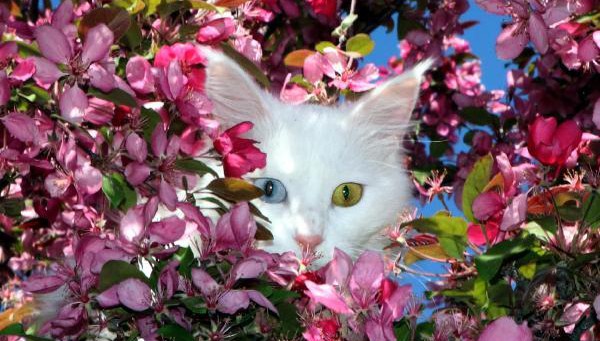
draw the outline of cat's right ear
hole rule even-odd
[[[239,65],[221,52],[214,51],[207,48],[203,48],[203,53],[207,59],[206,74],[205,93],[212,102],[214,107],[213,113],[218,121],[227,128],[244,121],[250,121],[254,123],[266,119],[267,115],[267,106],[265,103],[265,93],[258,86]]]

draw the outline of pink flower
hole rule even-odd
[[[157,68],[165,69],[169,68],[171,63],[175,61],[179,66],[180,72],[185,76],[189,86],[195,90],[203,91],[204,85],[204,69],[199,67],[205,65],[206,60],[200,49],[196,45],[188,43],[177,43],[170,46],[162,46],[156,54],[154,61],[154,66]]]
[[[209,309],[215,309],[223,313],[229,314],[233,314],[242,309],[246,309],[252,301],[259,305],[264,307],[273,312],[277,313],[277,310],[269,300],[262,294],[256,290],[232,289],[236,283],[238,279],[247,279],[256,278],[261,275],[265,268],[265,264],[256,259],[248,258],[235,265],[234,268],[235,274],[232,273],[224,285],[218,284],[208,273],[201,269],[195,268],[191,270],[192,280],[193,284],[199,289],[206,302]]]
[[[238,137],[252,129],[253,125],[251,122],[242,122],[228,129],[214,140],[214,146],[217,152],[223,156],[224,171],[226,177],[240,177],[245,174],[253,171],[258,168],[263,168],[266,164],[266,154],[262,153],[259,149],[254,146],[257,141]]]
[[[150,63],[144,58],[140,56],[135,56],[128,60],[126,67],[126,74],[127,80],[131,87],[136,91],[143,94],[147,94],[153,92],[155,89],[154,78],[152,74],[151,67]]]
[[[373,64],[366,64],[358,71],[351,69],[346,56],[334,48],[329,47],[324,49],[324,60],[322,66],[322,72],[333,80],[328,84],[334,86],[341,90],[349,89],[355,92],[361,92],[369,90],[376,86],[372,82],[379,77],[379,69]]]
[[[144,311],[152,306],[152,293],[150,288],[147,284],[140,280],[135,278],[129,278],[115,285],[96,296],[96,299],[102,308],[107,308],[116,306],[120,304],[134,311]]]
[[[196,36],[196,40],[201,43],[206,44],[215,44],[219,42],[227,39],[234,33],[235,29],[235,23],[231,17],[217,17],[211,19],[200,27]]]
[[[47,25],[38,27],[35,32],[35,37],[44,58],[34,57],[36,71],[34,77],[40,86],[47,88],[66,73],[57,68],[57,64],[66,66],[70,74],[79,76],[86,75],[92,85],[104,91],[108,91],[115,87],[114,78],[114,68],[107,62],[110,48],[114,40],[113,32],[104,24],[99,24],[88,31],[82,48],[74,50],[73,40],[60,30],[53,26]]]
[[[168,217],[156,222],[151,221],[158,208],[158,202],[156,198],[152,198],[144,205],[139,205],[128,210],[121,220],[119,227],[119,237],[127,251],[132,254],[147,254],[151,248],[156,252],[156,248],[152,243],[156,243],[164,246],[175,242],[181,238],[185,231],[185,222],[175,216]]]
[[[545,118],[539,115],[529,128],[529,135],[527,145],[529,153],[543,164],[558,167],[563,166],[572,152],[577,148],[582,137],[582,133],[577,124],[572,120],[568,120],[558,125],[554,117]]]
[[[467,231],[467,237],[470,243],[478,246],[485,245],[488,241],[490,244],[494,244],[499,233],[499,226],[495,221],[490,221],[485,224],[485,237],[484,235],[482,226],[478,224],[469,223]],[[487,235],[487,241],[485,240]]]
[[[0,106],[4,106],[5,105],[9,102],[11,94],[10,84],[6,73],[3,69],[1,72],[0,70]]]
[[[308,3],[314,12],[315,14],[323,16],[330,20],[333,20],[337,18],[337,10],[338,0],[307,0]]]
[[[353,312],[346,303],[344,298],[340,295],[332,285],[328,284],[316,284],[311,281],[305,281],[306,289],[305,294],[315,303],[319,303],[323,305],[332,311],[339,314],[352,314]]]
[[[306,330],[302,335],[307,341],[324,341],[335,340],[339,339],[338,334],[341,327],[340,323],[334,318],[328,318],[326,319],[320,319],[311,323]]]
[[[529,341],[533,340],[532,331],[528,328],[526,323],[519,325],[510,317],[501,317],[488,325],[478,339],[478,341],[503,341],[507,340],[518,341]]]
[[[230,211],[222,216],[217,223],[216,230],[216,240],[214,252],[229,249],[239,250],[245,253],[249,248],[257,229],[256,224],[249,210],[248,203],[242,202],[232,207]]]

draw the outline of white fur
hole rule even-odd
[[[410,183],[402,167],[401,139],[418,95],[422,74],[431,65],[429,61],[383,84],[355,103],[349,103],[336,107],[313,105],[292,106],[281,102],[260,89],[240,67],[222,54],[206,51],[208,56],[206,92],[215,105],[214,113],[226,128],[244,121],[252,121],[256,126],[247,136],[260,142],[258,147],[267,154],[267,166],[248,175],[247,179],[266,177],[278,179],[286,186],[287,198],[283,203],[271,204],[256,200],[255,204],[272,222],[268,225],[274,236],[274,241],[262,243],[261,247],[274,252],[294,251],[300,255],[301,249],[294,240],[294,235],[321,235],[324,240],[317,248],[326,261],[333,253],[333,248],[337,247],[353,255],[364,249],[381,247],[382,238],[379,234],[382,228],[394,222],[397,215],[410,198]],[[337,186],[346,182],[360,183],[364,186],[363,195],[359,203],[350,207],[339,207],[332,204],[332,193]]]

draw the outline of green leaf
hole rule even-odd
[[[166,325],[158,329],[157,333],[165,338],[171,339],[175,341],[195,341],[194,337],[187,330],[180,326],[175,324],[169,324],[171,325]]]
[[[397,27],[397,36],[398,40],[400,40],[404,39],[409,32],[413,30],[415,30],[424,29],[423,25],[418,22],[412,20],[408,20],[404,18],[399,17]]]
[[[500,122],[499,117],[488,112],[486,109],[477,107],[467,107],[460,111],[459,114],[464,120],[470,123],[482,126],[486,125],[492,127],[499,127]]]
[[[122,38],[121,37],[121,42],[127,46],[132,50],[140,46],[143,38],[141,30],[134,17],[131,17],[131,24],[129,28]]]
[[[187,278],[191,278],[191,269],[194,264],[196,259],[191,248],[188,247],[184,249],[180,249],[177,253],[177,258],[179,262],[178,272],[182,275]]]
[[[191,7],[195,9],[199,9],[221,13],[224,13],[223,9],[205,1],[199,0],[190,0]]]
[[[504,241],[493,246],[483,254],[475,257],[475,263],[480,278],[487,281],[491,280],[499,271],[504,261],[527,251],[533,246],[535,237],[529,236],[525,238],[518,238]]]
[[[28,84],[23,86],[19,87],[19,94],[24,97],[29,101],[38,105],[44,106],[51,98],[49,92],[37,86],[30,84]]]
[[[129,28],[131,21],[129,13],[125,9],[119,8],[100,7],[92,10],[84,15],[78,26],[79,36],[82,37],[86,37],[87,31],[92,28],[100,24],[106,24],[111,31],[113,31],[115,41],[117,41],[126,33]]]
[[[127,262],[119,260],[112,260],[105,263],[102,268],[99,278],[98,291],[102,292],[123,281],[130,278],[135,278],[143,281],[144,283],[149,284],[149,281],[142,271],[135,266]]]
[[[482,191],[488,183],[490,179],[493,163],[494,161],[492,156],[488,154],[477,161],[468,175],[464,185],[462,197],[462,206],[465,217],[471,222],[478,223],[478,222],[473,215],[472,208],[473,201]]]
[[[315,52],[307,49],[298,49],[300,50],[295,50],[287,54],[284,59],[284,65],[292,67],[296,67],[301,68],[304,66],[304,62],[306,58],[315,54]]]
[[[206,314],[208,310],[204,301],[201,297],[185,297],[181,299],[181,301],[187,309],[193,313],[203,315],[201,314]]]
[[[418,231],[424,233],[429,233],[437,235],[439,237],[464,237],[467,230],[467,222],[461,218],[448,216],[445,212],[440,212],[429,218],[422,218],[411,221],[402,225],[410,225]]]
[[[431,174],[431,170],[421,169],[415,169],[411,170],[413,178],[421,185],[424,185],[426,180]]]
[[[143,131],[144,139],[150,144],[152,134],[155,129],[157,124],[162,120],[159,114],[154,110],[143,107],[141,109],[141,115],[143,122]]]
[[[295,305],[287,302],[282,302],[282,303],[275,305],[279,313],[279,332],[283,335],[288,339],[294,339],[300,333],[301,329],[301,324],[299,320],[299,314]]]
[[[41,56],[41,53],[38,48],[36,44],[31,44],[25,43],[21,41],[16,41],[16,42],[18,46],[19,56],[23,58],[26,58],[32,56]]]
[[[414,220],[403,225],[410,225],[418,231],[424,233],[428,233],[435,234],[438,238],[440,242],[440,245],[447,255],[461,260],[466,247],[466,240],[467,222],[460,218],[447,216],[447,215],[439,213],[429,218],[423,218]]]
[[[123,202],[124,198],[124,194],[120,190],[120,186],[118,181],[114,179],[112,175],[108,176],[107,175],[103,175],[102,185],[102,189],[104,193],[108,199],[111,205],[111,207],[115,208],[119,206]]]
[[[348,30],[358,18],[359,17],[355,14],[350,14],[344,18],[338,27],[336,27],[332,33],[333,36],[338,37],[345,35]]]
[[[462,259],[465,248],[466,242],[463,240],[457,238],[443,237],[439,237],[439,241],[440,245],[444,251],[448,256],[453,257],[457,259]]]
[[[232,46],[225,42],[222,42],[220,45],[222,49],[224,54],[233,59],[243,69],[255,78],[255,80],[261,84],[264,88],[268,89],[270,86],[270,82],[266,75],[251,61],[246,57],[233,48]]]
[[[536,262],[532,262],[527,264],[521,265],[518,269],[519,274],[520,274],[525,278],[529,280],[532,280],[536,272],[537,266]]]
[[[200,177],[208,173],[218,178],[218,174],[204,163],[196,159],[186,158],[177,160],[176,159],[175,165],[176,169],[197,173]]]
[[[600,225],[600,195],[597,190],[593,190],[588,198],[584,203],[582,211],[585,212],[583,219],[588,226],[593,229],[597,229]]]
[[[125,211],[133,206],[137,203],[137,195],[135,191],[126,181],[122,174],[114,172],[109,175],[103,175],[102,188],[103,191],[113,208],[119,208]]]
[[[330,48],[336,48],[335,44],[331,43],[333,42],[325,41],[323,41],[316,44],[315,48],[318,52],[323,53],[324,53],[324,50],[329,47]]]
[[[20,336],[26,339],[26,340],[37,341],[53,341],[50,339],[44,338],[31,335],[27,334],[24,329],[22,324],[18,323],[17,324],[13,324],[9,325],[0,331],[0,335],[9,336]]]
[[[474,309],[483,307],[487,304],[488,300],[487,295],[487,285],[486,281],[478,277],[468,281],[462,285],[459,289],[444,290],[440,293],[443,295],[452,298],[460,302],[471,303],[475,305]]]
[[[219,178],[213,180],[206,188],[210,190],[217,196],[227,200],[235,202],[248,201],[261,197],[263,194],[263,190],[244,180],[236,178]]]
[[[144,1],[140,0],[112,0],[111,5],[125,9],[125,10],[131,14],[135,14],[141,11],[145,8],[146,5],[145,5]]]
[[[107,93],[95,88],[90,88],[88,93],[93,96],[113,103],[116,105],[124,105],[129,107],[134,108],[138,106],[136,100],[128,93],[121,89],[116,88]]]
[[[1,213],[13,218],[17,218],[21,216],[21,212],[25,209],[25,201],[21,198],[5,198],[7,197],[1,198],[0,196],[0,213]]]
[[[353,52],[358,54],[363,57],[371,53],[375,47],[375,43],[368,35],[364,33],[360,33],[352,37],[347,41],[346,46],[346,52]]]
[[[438,158],[444,155],[445,152],[447,151],[449,147],[449,143],[446,141],[431,141],[430,145],[429,146],[430,155],[433,157]]]

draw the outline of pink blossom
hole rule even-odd
[[[524,341],[529,341],[533,340],[532,331],[528,328],[526,323],[519,325],[510,317],[501,317],[488,325],[478,339],[478,341],[501,341],[505,340]]]
[[[329,309],[336,313],[343,314],[352,314],[353,312],[348,306],[345,301],[343,297],[339,294],[333,286],[329,284],[316,284],[311,281],[306,281],[305,284],[307,289],[305,293],[310,299],[316,303],[322,304]]]
[[[321,15],[330,20],[334,20],[337,16],[337,8],[338,2],[335,0],[307,0],[308,3],[316,15]]]
[[[574,121],[570,120],[564,122],[558,125],[554,117],[545,118],[539,115],[535,120],[529,129],[529,136],[527,146],[530,154],[544,164],[556,166],[563,166],[569,156],[578,145],[581,139],[582,132]]]
[[[249,247],[256,232],[256,224],[250,213],[249,208],[247,203],[243,202],[232,207],[230,211],[222,216],[219,220],[216,227],[216,237],[215,252],[231,248],[245,252]]]
[[[214,146],[217,152],[223,156],[225,176],[230,177],[239,177],[258,168],[263,168],[266,164],[266,155],[253,145],[257,142],[239,136],[249,131],[254,125],[250,122],[242,122],[228,129],[217,137],[214,141]]]
[[[232,35],[235,29],[234,20],[230,17],[215,17],[217,18],[212,18],[202,26],[200,28],[196,36],[196,40],[201,43],[208,44],[214,44],[227,39]]]
[[[105,92],[115,87],[113,82],[114,70],[107,63],[110,47],[113,43],[114,36],[111,30],[103,23],[88,30],[84,45],[80,48],[72,45],[70,37],[54,26],[46,25],[38,27],[35,32],[35,37],[44,58],[34,58],[36,71],[34,77],[40,85],[47,88],[65,74],[56,64],[66,65],[70,73],[76,75],[82,74],[87,75],[91,84]]]
[[[143,94],[147,94],[155,90],[154,78],[152,74],[151,67],[150,63],[144,58],[140,56],[133,56],[128,62],[126,68],[126,74],[127,80],[131,87],[136,91]]]
[[[135,311],[143,311],[151,307],[152,305],[151,289],[141,280],[134,278],[129,278],[103,292],[96,298],[99,304],[104,307],[112,307],[121,304],[126,307]]]

